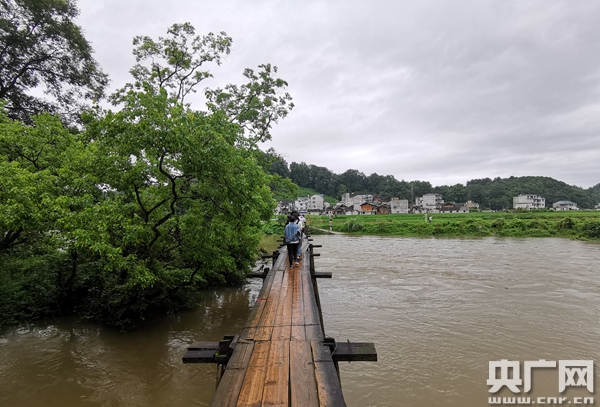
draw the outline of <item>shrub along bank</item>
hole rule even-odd
[[[333,231],[355,234],[376,235],[421,236],[495,236],[518,237],[560,237],[578,239],[600,239],[600,212],[594,211],[585,211],[564,213],[540,211],[523,213],[517,212],[448,214],[431,214],[433,222],[427,222],[424,214],[375,215],[351,216],[334,216],[333,221]],[[310,223],[315,227],[329,229],[329,216],[313,216]]]

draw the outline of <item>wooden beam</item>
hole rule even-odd
[[[289,399],[289,375],[290,371],[289,367],[290,345],[289,339],[284,341],[272,341],[270,347],[266,374],[263,389],[262,406],[274,406],[287,407]]]
[[[332,272],[312,272],[311,275],[314,278],[332,278]]]
[[[267,277],[268,273],[269,272],[262,272],[260,273],[249,273],[247,274],[247,278],[261,278],[263,279]]]
[[[279,268],[276,272],[271,289],[259,321],[256,325],[256,329],[253,336],[250,338],[256,341],[263,341],[270,340],[272,333],[279,301],[282,296],[281,287],[283,282],[283,278],[285,273],[285,269]]]
[[[249,362],[246,375],[244,379],[243,384],[239,393],[239,398],[236,405],[239,406],[260,406],[262,401],[263,388],[267,367],[268,356],[271,342],[267,341],[268,342],[259,342],[255,343],[255,347]]]
[[[377,361],[377,354],[374,343],[344,342],[337,342],[335,345],[335,349],[332,355],[332,359],[335,361]]]
[[[315,375],[317,387],[320,406],[335,407],[346,407],[336,369],[328,347],[319,342],[313,341],[311,345],[312,352],[315,365]]]
[[[293,268],[285,271],[280,291],[276,313],[273,325],[273,330],[271,336],[271,341],[290,340],[291,332],[292,308],[293,286],[293,274],[295,270]]]
[[[228,364],[210,405],[212,407],[236,407],[240,392],[246,373],[246,369],[254,348],[254,343],[250,342],[238,344]]]
[[[301,276],[301,270],[295,269],[292,271],[293,275],[292,307],[292,315],[291,340],[306,340],[305,325],[303,287]]]
[[[211,341],[209,342],[194,342],[188,346],[187,350],[195,350],[193,351],[202,350],[217,350],[219,346],[219,342],[217,341]]]
[[[215,359],[215,355],[218,349],[213,349],[211,350],[188,350],[182,358],[183,363],[217,363]]]
[[[290,388],[291,406],[302,407],[319,407],[315,375],[315,371],[310,342],[306,341],[290,341]]]

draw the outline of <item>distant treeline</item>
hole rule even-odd
[[[393,175],[379,175],[375,173],[368,176],[358,170],[350,169],[341,174],[336,174],[325,167],[293,162],[289,165],[282,157],[276,157],[271,168],[271,172],[290,179],[300,187],[311,188],[321,193],[339,198],[346,192],[356,192],[376,194],[387,200],[393,197],[411,200],[411,197],[417,197],[429,193],[440,193],[447,202],[464,202],[469,200],[479,203],[483,209],[501,210],[512,208],[513,197],[522,194],[536,194],[545,198],[547,207],[551,207],[552,203],[562,200],[568,200],[577,203],[580,208],[590,209],[600,202],[600,183],[586,190],[549,177],[534,176],[502,178],[498,177],[493,179],[487,178],[470,180],[465,185],[461,184],[433,187],[430,182],[397,180]]]

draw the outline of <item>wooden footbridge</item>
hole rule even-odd
[[[246,325],[239,335],[228,336],[219,342],[197,342],[191,345],[183,358],[183,363],[217,363],[217,388],[210,407],[241,406],[338,407],[346,406],[342,393],[338,361],[377,361],[374,344],[370,343],[337,342],[325,335],[316,278],[331,278],[331,273],[315,273],[313,248],[320,247],[309,243],[313,239],[304,238],[302,244],[302,259],[299,265],[289,268],[285,245],[271,255],[262,257],[274,259],[272,268],[249,276],[263,278],[264,282]]]

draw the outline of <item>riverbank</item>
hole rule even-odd
[[[586,240],[591,239],[600,239],[600,211],[555,212],[539,211],[530,212],[502,212],[488,213],[484,212],[445,214],[429,214],[433,219],[429,223],[424,214],[369,215],[355,216],[333,216],[333,231],[357,235],[427,236],[469,237],[473,236],[538,237],[557,237]],[[310,216],[310,225],[314,228],[329,229],[329,216]]]

